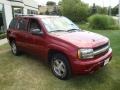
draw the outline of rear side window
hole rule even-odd
[[[19,30],[26,31],[27,29],[28,20],[26,19],[20,19],[19,21],[18,19],[17,29]]]
[[[11,21],[11,22],[9,26],[10,29],[15,29],[17,21],[15,18]]]

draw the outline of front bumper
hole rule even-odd
[[[108,52],[102,56],[98,58],[95,58],[91,60],[81,60],[77,59],[75,60],[71,60],[72,62],[72,70],[73,74],[85,74],[92,73],[99,69],[99,68],[104,66],[104,64],[105,60],[109,58],[110,61],[112,57],[112,49],[110,48]]]

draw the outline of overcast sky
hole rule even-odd
[[[93,5],[94,2],[97,6],[98,5],[107,7],[111,5],[112,7],[116,6],[119,2],[119,0],[81,0],[84,2],[90,4],[88,5]],[[41,5],[46,5],[46,2],[49,1],[53,1],[57,3],[61,0],[34,0],[36,1]]]

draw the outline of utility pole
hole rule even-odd
[[[109,2],[108,14],[110,17],[111,15],[111,0],[109,0],[110,4]]]
[[[111,6],[109,6],[108,9],[108,15],[111,16]]]
[[[118,4],[119,8],[119,26],[120,24],[120,0],[119,1],[119,6]]]

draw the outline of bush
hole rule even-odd
[[[78,22],[87,20],[87,18],[89,14],[88,10],[89,12],[89,8],[88,5],[79,0],[62,0],[61,10],[62,14],[63,15],[67,17],[73,21]]]
[[[2,32],[0,32],[0,35],[4,33]]]
[[[6,38],[6,34],[4,33],[2,34],[0,34],[0,39],[2,39]]]
[[[88,18],[89,26],[94,29],[119,29],[119,27],[114,19],[110,16],[104,15],[97,14],[93,15]]]

